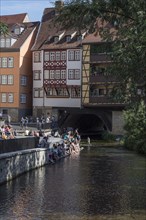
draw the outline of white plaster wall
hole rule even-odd
[[[51,98],[47,99],[46,97],[45,102],[45,106],[60,107],[76,107],[80,108],[81,104],[81,100],[79,99],[77,99],[73,98],[75,99],[67,98],[69,99],[63,98],[58,98],[60,99],[56,98]]]
[[[80,61],[69,61],[68,58],[68,51],[70,50],[67,50],[67,85],[81,85],[81,78],[80,76],[80,80],[68,80],[68,70],[71,69],[80,69],[80,75],[81,77],[82,65],[82,50],[80,50]]]

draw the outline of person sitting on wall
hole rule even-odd
[[[48,140],[48,136],[44,136],[38,145],[39,148],[48,148],[49,146]]]

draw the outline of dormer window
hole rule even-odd
[[[80,35],[78,36],[77,37],[77,41],[81,41],[82,40],[82,36]]]
[[[14,32],[17,36],[18,35],[20,34],[20,27],[15,27]]]
[[[66,36],[66,42],[70,42],[71,40],[71,36]]]
[[[55,36],[54,38],[54,42],[57,43],[59,40],[59,36]]]

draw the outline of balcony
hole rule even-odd
[[[109,82],[107,83],[114,82],[118,82],[118,79],[117,81],[116,77],[108,75],[106,75],[99,73],[93,73],[90,77],[90,83],[105,82]]]
[[[95,63],[106,63],[113,62],[111,61],[110,52],[109,54],[105,53],[97,53],[99,54],[95,53],[92,53],[90,57],[90,62]]]

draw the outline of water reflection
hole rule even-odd
[[[16,179],[4,185],[0,186],[0,219],[9,220],[13,219],[18,220],[32,219],[37,220],[43,220],[47,219],[52,220],[71,220],[69,219],[78,220],[102,220],[109,219],[129,220],[133,219],[144,220],[146,215],[146,162],[145,158],[130,152],[122,149],[106,148],[99,148],[90,147],[90,148],[84,149],[79,156],[68,157],[54,165],[46,166],[23,175]]]

